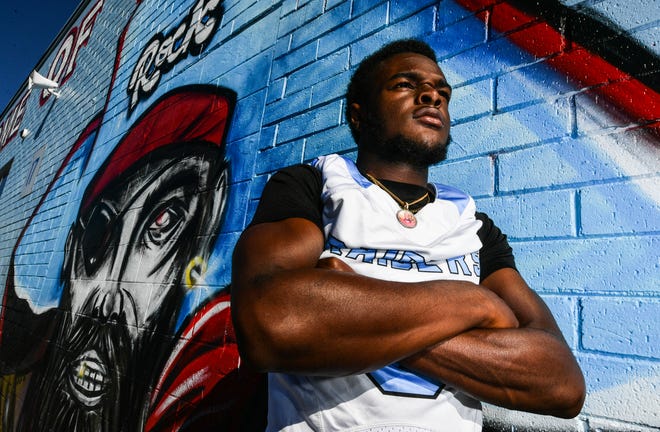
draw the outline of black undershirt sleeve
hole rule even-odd
[[[482,226],[478,231],[478,235],[482,243],[482,247],[480,250],[480,281],[482,281],[491,274],[497,270],[504,268],[516,268],[513,252],[507,240],[506,236],[485,213],[476,212],[475,217],[482,222]]]
[[[309,165],[299,164],[282,169],[273,175],[269,180],[264,189],[259,203],[252,220],[251,225],[267,222],[272,222],[295,217],[307,219],[314,223],[323,231],[321,194],[322,184],[321,171]]]
[[[251,225],[268,222],[272,222],[295,217],[307,219],[314,223],[323,231],[321,194],[322,186],[322,178],[319,170],[309,165],[299,164],[282,169],[272,176],[266,185],[252,221]],[[482,222],[482,227],[477,231],[482,244],[480,251],[480,277],[481,281],[497,270],[504,268],[516,268],[514,257],[506,237],[486,214],[478,212],[474,216]]]

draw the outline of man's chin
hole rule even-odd
[[[388,162],[397,163],[404,163],[414,167],[425,168],[438,163],[446,159],[448,147],[451,139],[449,136],[445,143],[439,142],[424,142],[402,136],[398,136],[383,141],[373,146],[368,146],[370,151],[375,153]]]

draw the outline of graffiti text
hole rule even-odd
[[[156,89],[162,74],[172,69],[175,64],[186,58],[188,54],[199,55],[207,42],[212,36],[219,25],[222,15],[222,0],[199,0],[194,6],[187,17],[174,29],[166,35],[158,33],[149,41],[139,58],[133,71],[127,90],[130,98],[129,110],[133,109],[141,97],[149,96]]]
[[[76,61],[80,48],[87,45],[93,29],[96,19],[102,8],[104,0],[99,0],[89,11],[82,21],[79,27],[72,27],[68,34],[60,46],[53,61],[50,66],[47,77],[52,80],[58,82],[60,86],[70,78],[76,66]],[[40,98],[40,105],[43,105],[50,96],[50,93],[46,90],[42,90]]]

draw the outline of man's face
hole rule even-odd
[[[364,106],[355,105],[359,116],[361,139],[360,143],[368,150],[394,162],[404,162],[419,166],[428,166],[444,158],[449,139],[450,120],[448,106],[451,90],[441,70],[435,62],[424,56],[412,53],[402,53],[393,56],[381,63],[375,71],[373,89],[368,103]]]

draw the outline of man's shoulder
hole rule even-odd
[[[435,183],[432,183],[435,189],[435,198],[439,200],[449,201],[455,205],[461,214],[467,209],[473,209],[474,205],[474,200],[469,194],[455,187],[447,185]]]
[[[303,180],[306,179],[320,179],[321,175],[320,170],[315,166],[310,164],[301,163],[295,164],[279,169],[272,177],[278,178],[285,177]]]

